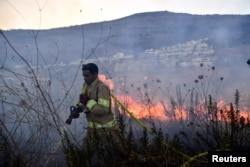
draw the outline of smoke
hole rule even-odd
[[[218,16],[195,16],[183,14],[175,14],[167,12],[158,12],[141,15],[137,14],[128,18],[120,19],[114,22],[103,22],[105,23],[73,27],[72,28],[38,32],[38,46],[32,45],[32,36],[25,37],[27,31],[20,31],[6,32],[9,37],[14,41],[14,45],[28,60],[33,66],[41,71],[46,69],[53,70],[53,77],[57,78],[59,82],[54,82],[53,89],[59,97],[60,89],[66,90],[71,81],[73,76],[78,76],[74,85],[74,92],[70,96],[74,97],[76,93],[80,88],[82,84],[81,72],[76,70],[81,63],[95,62],[99,66],[101,73],[110,79],[111,77],[113,85],[111,90],[116,94],[130,98],[138,103],[145,104],[149,103],[153,105],[162,107],[162,101],[166,102],[166,106],[170,106],[174,104],[190,106],[192,91],[197,93],[199,100],[207,99],[210,94],[215,101],[225,100],[228,103],[234,101],[234,93],[237,88],[242,93],[242,101],[247,102],[249,92],[247,92],[249,79],[247,73],[249,69],[246,62],[249,51],[248,43],[241,44],[240,39],[245,39],[243,25],[248,24],[245,17],[240,18],[232,16],[224,16],[230,21],[224,20],[222,25],[219,21],[215,21]],[[7,59],[2,58],[6,65],[20,71],[25,71],[24,64],[20,63],[19,59],[14,56],[7,56]],[[47,73],[40,76],[40,80],[45,82],[50,73]],[[42,64],[37,64],[37,59],[32,55],[37,55],[37,48]],[[1,52],[4,53],[6,49],[5,45],[1,45]],[[56,84],[62,82],[65,88],[60,88]],[[207,25],[206,17],[212,23]],[[14,54],[9,52],[7,47],[8,55]],[[198,76],[203,76],[202,79]]]

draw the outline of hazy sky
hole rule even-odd
[[[0,0],[0,29],[6,30],[7,29],[43,29],[67,26],[72,25],[77,25],[85,23],[104,21],[111,20],[127,16],[136,13],[151,11],[165,11],[186,13],[195,14],[250,14],[250,0]]]

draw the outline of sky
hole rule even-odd
[[[4,30],[17,29],[47,29],[75,25],[112,20],[124,17],[137,13],[159,11],[166,11],[179,13],[200,14],[250,14],[250,0],[0,0],[0,29]]]

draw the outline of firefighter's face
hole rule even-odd
[[[82,75],[83,73],[84,81],[88,84],[86,85],[90,85],[97,77],[97,74],[91,74],[89,70],[82,70]]]

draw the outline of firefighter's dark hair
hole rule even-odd
[[[99,70],[97,65],[93,63],[89,63],[87,64],[83,64],[82,66],[82,70],[89,70],[91,74],[98,74]]]

